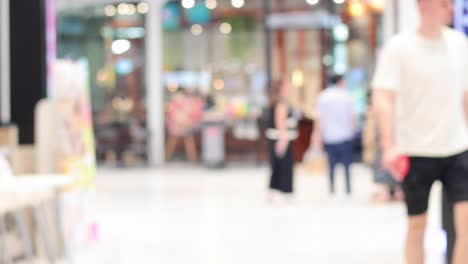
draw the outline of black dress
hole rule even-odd
[[[275,114],[276,105],[270,107],[268,117],[268,126],[267,135],[268,141],[271,170],[270,189],[277,190],[284,193],[293,193],[293,148],[292,143],[293,137],[290,141],[286,152],[284,156],[280,157],[276,155],[275,147],[277,142],[277,137],[275,137],[276,126],[275,121]],[[289,126],[290,132],[293,133],[296,132],[292,130],[291,126]],[[289,111],[288,117],[291,118],[291,111]]]

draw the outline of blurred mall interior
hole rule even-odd
[[[193,263],[403,263],[403,244],[406,227],[404,205],[400,202],[374,202],[371,197],[376,190],[371,164],[366,163],[362,153],[368,151],[363,134],[366,118],[370,81],[380,49],[387,39],[399,31],[417,25],[418,17],[415,1],[405,0],[170,0],[125,1],[114,0],[0,0],[0,145],[1,157],[0,218],[0,263],[162,263],[166,264]],[[359,118],[359,130],[354,141],[353,185],[355,190],[351,197],[330,201],[327,194],[328,186],[327,167],[323,160],[307,158],[314,121],[317,96],[328,84],[328,78],[335,74],[344,75]],[[290,201],[267,202],[269,169],[265,114],[268,103],[269,83],[280,78],[290,80],[292,87],[289,97],[297,123],[298,138],[294,141],[295,195]],[[426,246],[429,263],[442,263],[450,249],[450,237],[442,228],[442,190],[437,185],[432,194],[430,221]],[[468,1],[457,0],[453,26],[461,30],[468,29]],[[345,192],[340,169],[337,190]],[[179,115],[186,115],[183,126],[178,121]]]

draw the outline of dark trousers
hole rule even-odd
[[[286,152],[284,156],[278,157],[275,152],[276,141],[269,140],[269,149],[271,169],[270,189],[276,190],[285,193],[293,193],[293,165],[294,161],[293,156],[293,147],[291,143],[290,143]]]
[[[335,192],[335,169],[338,164],[343,164],[345,169],[346,183],[346,190],[347,194],[351,194],[351,183],[350,166],[352,162],[353,154],[353,141],[349,140],[341,143],[333,144],[325,144],[325,151],[327,152],[329,164],[330,187],[330,191],[333,195]]]

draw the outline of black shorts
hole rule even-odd
[[[428,206],[429,197],[432,186],[435,181],[440,180],[443,184],[448,194],[450,200],[455,203],[459,202],[468,201],[468,151],[461,154],[445,158],[434,158],[410,157],[410,169],[408,175],[402,183],[402,187],[405,194],[406,205],[410,216],[420,215],[426,213]]]

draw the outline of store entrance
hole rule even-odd
[[[328,75],[335,70],[346,70],[346,58],[338,56],[338,60],[334,51],[334,41],[332,37],[333,26],[339,25],[339,18],[326,11],[321,10],[317,12],[323,19],[308,21],[311,16],[309,12],[298,12],[278,13],[270,15],[267,23],[271,30],[271,63],[273,80],[280,77],[289,79],[293,87],[290,93],[289,100],[294,110],[301,114],[298,124],[299,137],[295,142],[295,161],[300,162],[310,143],[310,137],[313,127],[315,103],[317,96],[327,83]]]
[[[362,14],[358,15],[346,12],[349,9],[321,7],[311,11],[294,11],[269,14],[267,21],[271,37],[271,54],[272,76],[287,76],[291,81],[294,87],[290,100],[294,108],[302,114],[298,129],[300,134],[295,147],[295,161],[301,161],[304,153],[308,149],[313,123],[316,99],[321,90],[327,86],[329,76],[336,74],[345,75],[347,89],[354,99],[355,109],[361,121],[358,128],[355,143],[355,161],[360,161],[362,149],[361,138],[362,127],[367,106],[367,94],[369,82],[376,45],[380,38],[379,31],[380,14],[376,13]]]
[[[98,161],[102,164],[125,166],[138,166],[147,162],[147,148],[148,132],[146,123],[147,109],[145,102],[146,93],[145,78],[145,69],[146,65],[145,56],[146,51],[145,44],[146,31],[145,26],[145,15],[150,7],[144,2],[136,4],[100,5],[65,11],[58,14],[57,24],[58,38],[58,57],[74,60],[84,58],[88,61],[89,69],[89,79]]]

